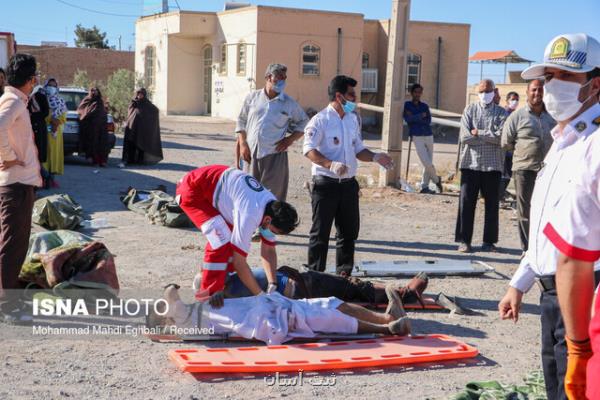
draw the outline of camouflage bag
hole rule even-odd
[[[83,220],[82,212],[83,208],[67,194],[57,194],[38,199],[34,204],[32,219],[34,223],[42,226],[47,229],[52,230],[64,229],[71,230],[77,229]]]

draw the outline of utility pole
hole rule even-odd
[[[118,38],[119,46],[119,51],[121,51],[121,36],[120,34]]]
[[[410,0],[392,0],[392,13],[388,36],[388,50],[385,91],[384,109],[382,131],[382,150],[390,155],[394,162],[394,168],[390,170],[380,169],[379,183],[380,187],[396,185],[401,175],[401,162],[403,127],[403,108],[406,90],[406,65],[408,49],[408,27],[410,11]]]

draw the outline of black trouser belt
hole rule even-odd
[[[546,275],[542,276],[537,276],[536,280],[542,292],[546,292],[556,290],[556,284],[555,275]],[[594,275],[595,277],[595,287],[597,287],[600,282],[600,271],[595,271]]]
[[[350,178],[344,178],[342,179],[334,178],[326,176],[319,175],[315,175],[314,177],[313,175],[313,181],[316,183],[345,183],[354,181],[355,179],[354,177]]]

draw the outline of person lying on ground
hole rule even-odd
[[[419,302],[424,307],[422,296],[428,285],[428,278],[426,273],[422,272],[413,277],[405,286],[399,281],[371,281],[363,280],[353,277],[344,277],[327,273],[315,271],[304,268],[299,270],[286,266],[281,266],[277,271],[277,291],[286,297],[294,299],[310,298],[335,297],[345,302],[380,304],[388,304],[388,296],[386,292],[386,287],[397,292],[403,304]],[[253,296],[251,292],[245,287],[236,273],[231,273],[226,277],[224,293],[224,298],[236,298]],[[268,287],[268,281],[265,271],[260,268],[251,268],[252,273],[262,290],[266,291]],[[193,289],[198,290],[201,285],[201,275],[197,274],[194,280]]]
[[[165,288],[164,297],[169,307],[164,319],[155,314],[149,320],[149,325],[175,325],[179,328],[191,329],[200,328],[198,332],[209,331],[217,335],[232,334],[246,338],[259,340],[269,344],[280,344],[296,338],[314,338],[320,333],[331,334],[356,334],[365,333],[401,335],[408,335],[411,329],[410,322],[402,306],[399,296],[393,296],[385,314],[371,311],[357,305],[346,303],[334,297],[296,300],[289,299],[276,292],[250,297],[231,299],[225,299],[222,307],[215,308],[208,302],[196,302],[192,304],[185,304],[180,298],[177,285],[171,284]]]
[[[211,305],[216,306],[222,303],[225,280],[228,272],[236,271],[243,283],[253,295],[259,295],[262,291],[251,272],[246,259],[250,249],[252,235],[258,228],[261,236],[261,260],[269,281],[267,292],[277,290],[276,272],[277,262],[275,234],[288,234],[296,228],[299,222],[295,208],[286,202],[279,201],[253,177],[239,170],[221,165],[211,165],[191,171],[178,183],[176,201],[194,224],[203,232],[207,239],[202,270],[202,283],[196,296],[199,300],[206,296],[210,296]]]

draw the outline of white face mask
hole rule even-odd
[[[543,100],[549,114],[556,120],[560,122],[567,120],[577,113],[589,98],[582,102],[578,100],[579,94],[581,89],[589,84],[591,81],[583,85],[578,83],[565,81],[554,78],[544,85],[544,91]]]
[[[493,101],[495,94],[494,92],[488,92],[490,93],[482,92],[484,93],[479,93],[479,98],[482,103],[486,104],[486,105],[491,103]]]
[[[512,100],[510,101],[509,101],[508,105],[510,109],[515,110],[518,106],[518,102],[519,104],[518,100]]]

